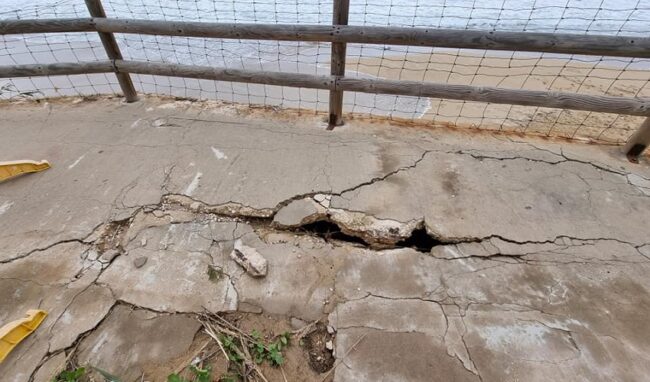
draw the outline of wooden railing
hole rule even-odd
[[[346,43],[353,43],[516,51],[546,52],[564,54],[650,58],[650,37],[606,36],[544,33],[481,31],[417,28],[358,26],[348,26],[349,0],[334,0],[333,25],[288,25],[188,22],[107,18],[100,0],[84,0],[92,18],[15,20],[0,20],[0,35],[15,34],[68,32],[98,32],[109,59],[105,61],[66,63],[0,66],[0,78],[65,75],[97,73],[115,73],[127,102],[137,101],[137,94],[129,74],[143,74],[321,89],[329,89],[329,128],[342,124],[343,91],[400,95],[579,110],[650,117],[650,100],[646,98],[590,95],[564,92],[526,90],[408,81],[358,78],[345,77]],[[124,60],[113,33],[121,33],[211,38],[327,42],[331,43],[331,76],[322,76],[293,73],[227,69],[201,66],[145,62]],[[650,143],[650,118],[646,119],[639,129],[628,141],[624,149],[630,160],[636,161]]]

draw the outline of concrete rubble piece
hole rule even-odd
[[[128,381],[146,379],[152,367],[186,356],[202,333],[197,314],[232,312],[278,317],[296,328],[320,320],[324,330],[323,350],[337,359],[328,378],[335,381],[641,381],[650,373],[650,162],[630,164],[616,146],[599,146],[510,135],[456,131],[443,128],[426,130],[355,121],[329,132],[318,116],[294,116],[268,111],[242,111],[223,104],[146,98],[130,105],[111,99],[0,103],[0,136],[0,152],[5,158],[43,157],[53,165],[47,172],[18,177],[0,185],[0,324],[17,319],[33,308],[47,310],[50,316],[0,364],[2,382],[49,381],[70,361],[102,368]]]
[[[245,269],[247,273],[254,277],[264,277],[267,273],[267,260],[254,248],[243,245],[239,239],[234,242],[233,250],[230,254],[230,258],[232,259]]]

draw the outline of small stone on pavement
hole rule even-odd
[[[262,277],[267,275],[267,260],[254,248],[242,244],[241,240],[235,240],[234,248],[230,255],[232,259],[245,269],[247,273],[254,277]]]
[[[136,258],[133,263],[136,268],[140,268],[146,264],[148,258],[144,256],[142,256],[137,258]]]

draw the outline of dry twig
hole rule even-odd
[[[261,370],[253,360],[248,350],[249,341],[253,342],[255,339],[230,323],[226,320],[218,316],[211,316],[204,315],[200,320],[207,334],[216,341],[219,347],[228,361],[231,361],[219,337],[219,334],[227,335],[235,338],[239,338],[242,349],[235,347],[232,349],[243,361],[244,370],[242,370],[242,376],[247,380],[248,369],[253,370],[263,382],[269,382]]]
[[[187,365],[191,363],[194,358],[198,356],[207,346],[210,342],[210,340],[207,340],[197,351],[193,353],[189,359],[190,360],[183,363],[175,370],[174,371],[175,374],[178,374],[187,367]]]
[[[306,336],[315,330],[315,326],[319,321],[318,320],[310,323],[301,328],[298,329],[291,332],[296,338],[296,340],[300,341],[301,340]]]

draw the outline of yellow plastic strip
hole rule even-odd
[[[47,312],[40,310],[28,310],[25,318],[11,322],[0,328],[0,364],[17,345],[37,328],[47,316]]]
[[[40,161],[24,160],[18,160],[20,161],[0,162],[0,182],[19,175],[27,173],[39,172],[50,168],[49,162],[45,160]]]

